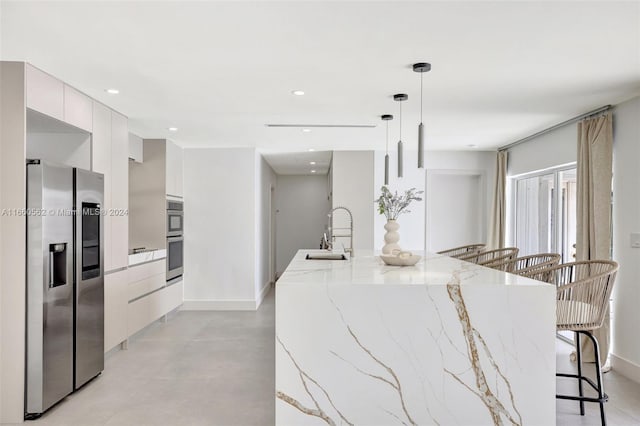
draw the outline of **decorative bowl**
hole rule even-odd
[[[400,252],[397,254],[385,255],[383,254],[379,256],[385,264],[393,266],[413,266],[423,257],[419,255],[415,255],[410,252]]]

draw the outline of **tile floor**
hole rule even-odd
[[[275,424],[274,405],[274,324],[275,298],[273,290],[257,312],[178,312],[166,323],[155,323],[133,339],[128,350],[115,352],[107,358],[105,372],[82,390],[70,396],[39,419],[30,423],[34,426],[152,425],[173,426],[194,425],[245,426],[254,425],[267,426]],[[635,383],[614,372],[605,374],[605,385],[610,398],[606,411],[609,425],[640,425],[640,384]],[[586,404],[587,416],[580,417],[577,402],[559,401],[557,405],[557,426],[580,425],[600,425],[597,404]],[[575,367],[569,361],[570,346],[558,340],[558,367],[566,371]],[[576,385],[565,379],[558,380],[558,391],[571,392]]]

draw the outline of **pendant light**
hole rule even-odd
[[[418,129],[418,168],[424,168],[424,143],[423,120],[423,74],[431,70],[431,64],[423,62],[413,64],[413,71],[420,73],[420,123]]]
[[[400,102],[399,125],[399,139],[397,147],[398,153],[398,175],[397,173],[398,178],[403,178],[403,155],[402,132],[402,102],[408,99],[408,94],[395,94],[393,97],[395,101]]]
[[[389,185],[389,156],[388,152],[389,138],[389,121],[393,119],[393,115],[387,114],[381,116],[382,120],[386,122],[386,149],[385,158],[384,181],[384,185],[387,186]]]

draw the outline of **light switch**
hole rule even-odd
[[[640,233],[636,233],[631,233],[630,236],[630,246],[633,248],[640,248]]]

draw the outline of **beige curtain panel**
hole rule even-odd
[[[494,249],[505,248],[506,220],[506,186],[507,164],[508,155],[507,151],[498,151],[496,159],[496,175],[494,191],[494,199],[492,209],[492,213],[488,243],[488,247]]]
[[[611,210],[613,133],[612,116],[610,112],[604,115],[580,121],[578,125],[577,190],[577,219],[576,256],[577,260],[607,260],[611,258]],[[599,342],[602,363],[606,363],[610,340],[610,326],[609,309],[607,308],[603,326],[592,332]],[[584,361],[594,362],[593,346],[589,344],[583,344]]]

